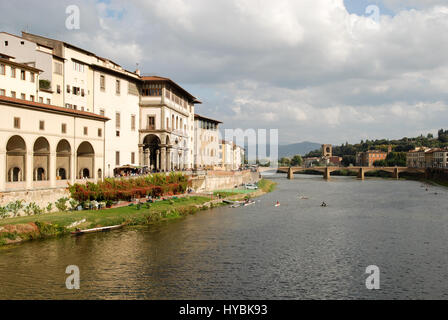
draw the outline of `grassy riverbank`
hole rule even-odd
[[[151,203],[148,208],[145,203],[141,206],[136,205],[102,210],[92,210],[63,212],[44,214],[37,216],[33,216],[19,217],[0,220],[0,245],[25,241],[33,239],[51,237],[68,234],[76,228],[84,229],[124,224],[129,225],[146,225],[168,220],[182,217],[210,207],[210,197],[193,196]],[[69,227],[75,223],[80,223],[73,227]]]
[[[102,210],[71,211],[65,212],[50,213],[39,215],[17,217],[0,220],[0,245],[12,244],[34,239],[38,239],[66,235],[77,228],[86,229],[124,224],[129,226],[136,225],[149,225],[158,223],[169,220],[176,219],[195,213],[200,210],[211,208],[222,205],[219,200],[212,200],[211,197],[203,196],[187,196],[174,199],[159,201],[149,204],[135,205]],[[274,182],[263,179],[259,183],[259,189],[249,194],[236,194],[236,197],[244,198],[246,196],[255,197],[274,190],[275,184]],[[223,197],[235,200],[235,195],[228,194]]]

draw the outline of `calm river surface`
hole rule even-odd
[[[283,175],[272,178],[278,183],[277,191],[259,198],[256,205],[238,209],[224,208],[214,209],[155,227],[143,227],[106,233],[32,242],[12,247],[0,249],[0,299],[284,299],[448,299],[448,190],[431,186],[428,192],[417,182],[374,179],[359,181],[351,177],[334,177],[331,182],[326,182],[319,176],[296,175],[296,180],[288,181]],[[368,291],[365,286],[365,268],[370,265],[377,265],[381,271],[381,290]],[[81,290],[67,290],[65,286],[65,270],[68,265],[78,265],[81,275]],[[278,199],[282,206],[274,209],[273,205]],[[308,196],[309,200],[300,200],[298,194]],[[325,208],[319,207],[323,200],[329,205]]]

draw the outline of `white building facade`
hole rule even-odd
[[[91,113],[79,111],[37,102],[39,93],[35,84],[40,77],[37,69],[2,58],[0,62],[0,108],[1,112],[0,123],[0,192],[47,189],[54,188],[67,187],[68,182],[73,183],[77,181],[96,181],[103,178],[104,168],[104,150],[105,146],[104,129],[108,118]],[[17,68],[21,74],[18,82],[11,75],[12,68]],[[35,79],[31,81],[33,72]]]
[[[194,131],[195,129],[194,138],[195,143],[194,152],[194,169],[213,169],[216,167],[221,167],[222,163],[219,154],[219,147],[220,143],[218,126],[223,122],[195,114]]]

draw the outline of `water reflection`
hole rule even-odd
[[[202,212],[196,215],[155,227],[140,227],[108,233],[31,242],[14,247],[0,249],[0,299],[38,298],[43,299],[311,299],[381,298],[385,299],[428,298],[444,299],[448,297],[448,277],[445,271],[447,262],[447,189],[432,187],[428,193],[417,182],[371,179],[362,182],[352,178],[335,178],[329,183],[316,176],[298,176],[290,182],[283,177],[274,178],[279,184],[276,191],[259,199],[256,205],[243,208],[223,208]],[[373,263],[381,268],[381,291],[365,290],[365,268]],[[65,268],[69,265],[78,265],[81,272],[81,290],[73,291],[65,289]],[[278,200],[283,204],[278,209],[272,205]],[[300,200],[298,194],[308,196],[308,200]],[[329,205],[325,208],[319,207],[323,200]]]

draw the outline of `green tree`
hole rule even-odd
[[[290,166],[291,161],[290,159],[286,157],[282,157],[279,162],[280,165],[283,166]]]
[[[303,160],[301,156],[299,155],[295,155],[291,160],[291,166],[301,166],[303,162]]]
[[[342,160],[342,164],[345,166],[350,166],[350,164],[355,165],[356,161],[356,157],[353,155],[344,155]]]

